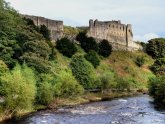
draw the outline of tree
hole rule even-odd
[[[87,38],[86,33],[87,32],[81,32],[76,36],[76,40],[80,42],[80,43],[86,41]]]
[[[164,58],[165,56],[165,38],[158,38],[150,40],[149,40],[147,45],[146,48],[146,52],[151,56],[154,58]]]
[[[93,50],[97,52],[98,52],[99,48],[98,49],[98,45],[96,41],[93,37],[88,37],[86,36],[86,32],[81,32],[77,35],[76,40],[78,40],[79,41],[82,48],[87,52],[91,51],[89,50]]]
[[[107,57],[111,54],[112,50],[112,47],[107,40],[103,40],[99,43],[98,47],[99,45],[99,54],[103,56],[103,57]]]
[[[92,88],[94,82],[93,75],[94,68],[93,67],[83,56],[74,56],[72,59],[70,66],[71,66],[72,72],[75,77],[85,89],[89,89]]]
[[[41,25],[40,28],[40,32],[44,37],[46,40],[50,40],[51,39],[50,36],[50,32],[46,26],[45,25]]]
[[[36,92],[36,81],[35,76],[33,71],[25,65],[21,67],[22,66],[17,65],[11,72],[8,72],[4,74],[0,77],[0,92],[1,96],[5,97],[5,101],[2,105],[5,112],[10,112],[5,114],[16,114],[22,110],[31,110],[32,108],[33,103],[35,102]]]
[[[36,40],[37,41],[28,41],[23,44],[23,53],[21,57],[20,58],[20,59],[22,63],[26,62],[28,66],[35,68],[38,72],[42,73],[46,73],[51,71],[51,65],[49,61],[49,60],[51,53],[51,49],[48,44],[44,41],[40,41]]]
[[[56,45],[56,47],[60,53],[62,53],[64,56],[71,57],[77,52],[77,49],[74,43],[67,38],[66,37],[64,38],[60,39],[62,40],[57,40]]]
[[[152,66],[151,65],[151,70],[156,74],[161,75],[165,75],[165,58],[158,58],[160,59],[156,59],[156,60]]]
[[[92,50],[88,52],[85,56],[86,60],[87,60],[95,67],[93,68],[98,68],[96,67],[100,65],[100,60],[98,54],[94,51]]]
[[[165,76],[158,76],[160,77],[151,78],[149,81],[149,94],[154,98],[155,102],[160,103],[161,103],[165,104]]]

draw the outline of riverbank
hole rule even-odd
[[[70,107],[82,104],[84,104],[92,102],[103,101],[107,101],[117,98],[126,97],[140,94],[144,94],[141,92],[111,92],[107,93],[87,93],[82,96],[77,97],[65,98],[57,98],[45,108],[48,109],[57,109],[63,107],[67,107],[71,106]],[[42,109],[46,109],[44,108],[39,108]]]
[[[117,98],[127,97],[130,96],[142,94],[142,92],[106,92],[102,93],[98,92],[100,93],[85,93],[84,95],[75,97],[65,98],[57,98],[47,106],[40,105],[36,105],[34,109],[33,110],[25,111],[21,111],[15,115],[14,116],[11,114],[7,116],[3,116],[2,114],[0,118],[0,122],[1,122],[12,119],[19,119],[30,114],[31,113],[36,112],[42,110],[50,110],[55,111],[61,108],[71,108],[78,105],[85,104],[93,102],[104,101],[109,101],[114,99]]]
[[[44,110],[35,112],[23,117],[19,120],[11,120],[4,122],[0,123],[1,124],[39,124],[43,123],[52,124],[76,124],[80,122],[83,124],[112,124],[116,123],[125,124],[131,123],[132,124],[164,124],[165,122],[164,118],[165,116],[165,111],[163,110],[160,111],[154,108],[153,99],[148,95],[136,95],[134,96],[118,98],[109,101],[91,102],[86,104],[78,105],[71,107],[64,107],[60,108],[56,111],[52,110]]]

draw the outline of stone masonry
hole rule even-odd
[[[50,30],[51,40],[55,40],[55,42],[58,38],[59,39],[63,37],[63,21],[53,20],[42,17],[36,16],[26,15],[22,15],[23,17],[33,20],[34,24],[37,26],[44,25]]]
[[[121,24],[121,21],[102,21],[94,20],[96,21],[90,20],[89,23],[89,29],[87,33],[87,34],[89,37],[93,37],[99,40],[105,39],[109,41],[111,43],[114,50],[125,50],[132,51],[142,49],[142,47],[138,44],[134,42],[133,43],[133,38],[132,25],[130,24],[124,25],[126,24]]]

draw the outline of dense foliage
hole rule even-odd
[[[79,84],[73,75],[71,70],[69,69],[67,70],[63,71],[65,70],[60,71],[60,72],[57,76],[57,83],[55,85],[55,96],[67,98],[72,97],[78,96],[82,94],[83,94],[84,90],[82,86],[82,85]]]
[[[156,59],[154,63],[150,68],[157,76],[157,77],[153,78],[152,77],[149,81],[149,92],[151,96],[153,96],[154,99],[157,104],[161,103],[165,104],[165,75],[164,77],[165,73],[165,39],[163,38],[155,38],[157,39],[153,39],[149,41],[146,47],[146,52],[154,58]]]
[[[79,81],[81,85],[84,85],[82,86],[86,89],[92,88],[94,84],[93,84],[94,82],[93,75],[92,75],[94,70],[93,66],[86,60],[85,59],[83,56],[75,56],[72,58],[71,65],[70,63],[73,74],[78,81]]]
[[[155,74],[160,75],[165,75],[165,58],[159,58],[161,59],[157,59],[151,67],[151,69]]]
[[[111,44],[108,44],[110,43],[106,40],[102,40],[99,44],[99,54],[103,56],[103,57],[107,57],[111,54],[112,50],[112,48]]]
[[[5,102],[1,105],[3,106],[3,110],[9,113],[18,114],[16,113],[22,110],[31,109],[32,109],[33,104],[35,99],[36,89],[36,83],[35,76],[32,70],[26,66],[25,65],[21,67],[22,66],[17,65],[11,72],[8,72],[4,74],[0,77],[0,95],[4,97],[5,97]]]
[[[45,25],[41,25],[39,29],[39,31],[43,36],[46,40],[50,40],[51,39],[50,36],[50,32],[46,26]]]
[[[163,38],[155,38],[157,39],[153,39],[149,41],[148,42],[148,43],[146,47],[146,52],[154,58],[164,58],[165,56],[165,39]]]
[[[77,40],[80,41],[80,45],[72,42],[68,38],[63,38],[55,43],[50,41],[49,31],[44,25],[37,27],[31,19],[22,19],[18,13],[6,3],[2,0],[0,0],[0,119],[9,115],[16,115],[22,112],[26,112],[34,110],[36,106],[48,106],[52,103],[57,104],[53,101],[64,99],[77,98],[84,93],[84,90],[99,88],[103,91],[116,89],[115,90],[123,91],[141,87],[144,88],[144,84],[149,79],[147,78],[154,75],[149,70],[140,68],[134,64],[135,57],[145,53],[137,53],[114,51],[116,52],[111,53],[112,49],[108,42],[104,40],[98,44],[94,38],[87,37],[85,33],[81,32],[77,35]],[[149,63],[152,58],[147,56],[146,64],[150,65]],[[67,32],[70,33],[70,27],[68,27]],[[98,53],[102,56],[104,56],[99,58]],[[161,64],[161,71],[164,67]],[[155,61],[156,64],[159,65],[159,62]],[[74,30],[72,34],[76,34]],[[103,57],[109,57],[110,58],[103,58]],[[127,78],[120,78],[125,77]]]
[[[60,51],[58,52],[62,53],[64,56],[71,57],[77,52],[77,49],[74,43],[67,38],[65,38],[67,37],[63,38],[59,40],[57,40],[56,44],[56,48]]]
[[[98,45],[95,39],[91,37],[87,37],[86,34],[86,32],[81,32],[77,35],[76,40],[78,40],[79,41],[82,48],[87,52],[89,52],[91,50],[98,52],[99,48],[98,49]]]
[[[149,94],[154,97],[155,102],[160,103],[161,103],[165,104],[165,76],[158,76],[160,77],[151,78],[149,82]]]
[[[94,67],[95,68],[97,68],[100,64],[100,60],[98,54],[94,51],[90,51],[84,56],[85,58],[85,59],[89,61]]]
[[[144,66],[145,60],[145,59],[142,55],[141,57],[137,57],[135,61],[135,62],[140,68],[143,64]]]

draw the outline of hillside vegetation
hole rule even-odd
[[[15,10],[2,0],[0,0],[0,120],[2,120],[11,117],[16,117],[23,113],[30,112],[42,108],[48,108],[46,107],[54,108],[58,105],[63,105],[67,103],[66,101],[74,100],[74,102],[81,103],[85,101],[92,101],[91,98],[101,96],[101,98],[109,97],[113,98],[124,93],[126,95],[130,93],[147,90],[147,83],[150,77],[156,77],[149,69],[151,65],[157,64],[156,68],[159,63],[155,61],[145,53],[138,51],[134,52],[122,51],[112,51],[112,47],[107,40],[103,40],[97,43],[95,39],[91,37],[87,37],[84,32],[78,32],[73,29],[73,34],[77,33],[75,37],[78,43],[74,43],[70,38],[65,37],[54,43],[50,41],[50,33],[46,26],[42,25],[38,27],[34,25],[33,21],[28,19],[22,19],[20,15]],[[92,90],[101,91],[97,94],[93,94],[87,93]],[[70,27],[65,29],[70,35]],[[160,65],[161,73],[164,66]]]

